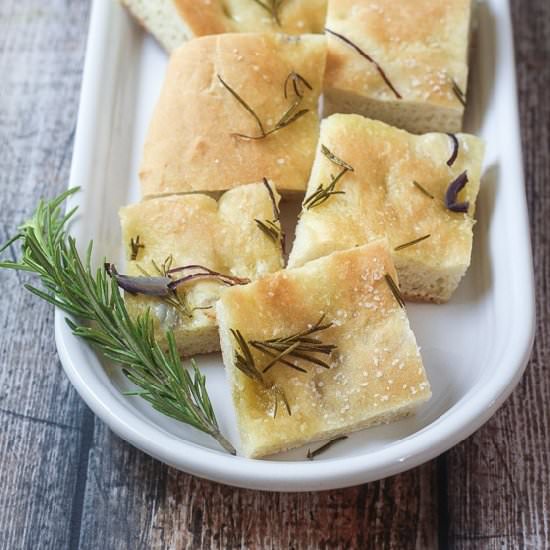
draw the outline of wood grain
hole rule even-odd
[[[82,474],[78,467],[85,440],[84,421],[91,418],[63,373],[57,358],[52,330],[53,314],[52,309],[32,297],[21,288],[26,277],[2,271],[0,275],[0,324],[1,328],[0,349],[1,364],[0,378],[0,547],[8,549],[31,548],[69,548],[74,499]],[[53,195],[66,186],[71,156],[84,50],[84,37],[89,6],[82,2],[25,2],[3,0],[0,4],[0,183],[0,237],[2,241],[14,231],[14,224],[29,215],[40,194]]]
[[[507,403],[483,429],[439,459],[414,470],[383,481],[345,490],[302,494],[280,494],[238,490],[201,480],[166,467],[120,440],[84,406],[61,371],[54,347],[51,309],[27,294],[20,285],[28,278],[0,271],[0,361],[0,549],[21,549],[274,548],[421,548],[550,548],[550,438],[548,404],[550,400],[550,247],[550,5],[547,0],[513,1],[522,131],[538,293],[538,330],[534,354],[523,381]],[[0,241],[13,232],[16,223],[29,215],[40,195],[52,196],[66,186],[74,135],[84,49],[90,5],[88,0],[1,0],[0,13]]]
[[[447,453],[448,487],[448,535],[451,546],[458,549],[550,548],[550,408],[550,315],[548,286],[550,282],[550,259],[548,241],[550,227],[550,94],[550,1],[528,2],[513,1],[512,5],[515,28],[516,59],[527,193],[531,222],[537,290],[537,333],[534,353],[521,383],[498,413],[473,436]]]

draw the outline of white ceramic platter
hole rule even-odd
[[[481,135],[487,142],[487,159],[478,206],[472,266],[452,301],[444,306],[410,305],[408,309],[433,388],[433,398],[415,416],[397,423],[360,432],[335,446],[313,462],[306,460],[304,448],[263,461],[225,455],[211,439],[188,427],[159,415],[140,399],[121,395],[128,385],[118,369],[105,363],[85,344],[71,335],[59,310],[56,316],[56,337],[58,350],[67,375],[92,410],[124,439],[167,464],[205,478],[247,488],[283,491],[319,490],[342,487],[379,479],[419,465],[453,446],[479,428],[504,401],[520,378],[530,353],[534,331],[534,286],[519,134],[511,25],[507,1],[487,0],[479,6],[479,25],[472,63],[471,90],[465,130]],[[96,0],[93,7],[70,185],[83,188],[71,201],[81,209],[72,231],[82,245],[93,238],[98,256],[120,260],[121,252],[117,210],[120,206],[138,200],[138,165],[147,124],[160,89],[167,60],[161,48],[136,25],[115,0]],[[207,376],[210,393],[223,431],[234,443],[239,440],[220,356],[201,357],[199,364]]]

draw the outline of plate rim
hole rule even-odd
[[[473,433],[491,417],[510,394],[519,381],[528,362],[535,335],[535,287],[519,128],[519,119],[511,21],[508,2],[503,2],[498,15],[500,20],[497,52],[513,63],[499,63],[499,79],[505,79],[509,88],[506,104],[509,126],[513,131],[508,133],[510,149],[519,154],[515,167],[516,173],[507,175],[518,182],[508,192],[513,193],[516,228],[510,248],[514,250],[515,268],[513,275],[530,287],[522,289],[520,302],[514,292],[516,306],[514,324],[516,328],[500,353],[504,358],[498,371],[499,377],[481,391],[476,385],[456,404],[440,417],[419,431],[382,449],[368,452],[367,461],[364,454],[316,461],[287,461],[257,460],[232,456],[171,435],[163,430],[155,430],[149,422],[132,413],[106,392],[99,391],[80,373],[79,364],[83,354],[77,339],[70,332],[64,320],[67,315],[57,309],[55,316],[55,337],[60,360],[70,381],[93,412],[121,437],[148,454],[172,466],[203,478],[243,488],[276,491],[303,491],[336,489],[376,480],[413,468],[441,454]],[[116,8],[115,2],[94,1],[92,8],[70,181],[75,183],[90,164],[92,154],[87,146],[95,135],[94,129],[97,123],[94,109],[101,80],[102,59],[107,45],[107,22]],[[463,413],[457,416],[456,406]]]

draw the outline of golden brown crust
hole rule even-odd
[[[184,21],[195,36],[199,36],[235,32],[256,32],[260,31],[283,32],[289,34],[321,33],[324,26],[327,0],[284,0],[279,11],[279,17],[281,25],[277,24],[267,11],[252,0],[174,0],[175,5]]]
[[[385,279],[385,273],[397,280],[386,241],[378,241],[366,246],[336,253],[296,269],[281,271],[244,287],[234,287],[225,291],[217,307],[224,358],[231,382],[244,452],[249,456],[261,456],[364,427],[383,418],[390,420],[394,414],[402,414],[429,398],[430,390],[419,353],[404,310],[399,307]],[[307,373],[297,372],[283,365],[277,365],[264,375],[266,380],[284,391],[293,413],[289,417],[281,403],[277,416],[272,418],[274,396],[234,367],[234,342],[228,330],[239,329],[247,340],[262,340],[286,336],[301,331],[317,322],[322,315],[334,325],[317,335],[324,343],[337,345],[336,349],[327,360],[331,367],[329,371],[297,359],[295,363],[306,369]],[[253,352],[259,368],[269,359],[259,352]]]
[[[467,63],[471,9],[471,0],[406,0],[399,2],[391,0],[330,0],[327,18],[327,28],[346,37],[376,61],[402,99],[398,99],[375,66],[336,36],[329,34],[327,65],[324,85],[332,97],[340,92],[362,96],[368,99],[391,103],[393,108],[399,109],[409,104],[427,104],[434,108],[434,116],[438,109],[443,109],[448,117],[453,110],[458,118],[462,117],[463,108],[453,91],[452,79],[466,93],[468,72]]]
[[[413,288],[411,281],[418,273],[433,274],[434,280],[441,276],[457,284],[470,262],[475,203],[479,188],[484,149],[483,142],[474,136],[458,134],[459,150],[457,159],[450,168],[447,164],[453,150],[451,138],[444,134],[429,134],[417,136],[356,115],[335,115],[322,122],[320,141],[335,154],[353,166],[355,172],[349,172],[339,182],[336,189],[345,193],[333,196],[322,205],[303,211],[297,228],[295,241],[289,260],[289,267],[297,266],[335,250],[340,250],[363,244],[373,239],[387,236],[392,249],[429,234],[429,238],[413,246],[394,252],[394,259],[403,284],[404,294],[439,301],[448,299],[447,295],[427,287]],[[450,183],[466,169],[468,174],[469,182],[459,196],[459,201],[470,201],[469,214],[454,213],[444,207],[443,198]],[[318,151],[306,197],[310,196],[319,184],[326,184],[337,168]],[[414,185],[415,180],[436,197],[431,199]]]
[[[317,106],[325,60],[326,48],[324,37],[309,35],[298,38],[272,34],[227,34],[197,39],[185,44],[174,53],[169,64],[163,89],[152,119],[145,144],[140,173],[143,197],[193,191],[213,192],[229,189],[243,183],[255,182],[266,176],[282,191],[304,191],[309,174],[318,136]],[[285,128],[259,141],[240,139],[231,134],[258,135],[258,127],[253,118],[218,80],[218,74],[255,110],[268,127],[275,124],[292,103],[292,98],[285,99],[283,89],[285,78],[294,70],[308,81],[314,90],[305,90],[300,109],[309,109],[305,115]]]
[[[123,243],[129,259],[126,271],[129,275],[142,276],[144,271],[151,275],[159,275],[155,266],[162,267],[168,257],[172,268],[193,265],[199,265],[223,274],[252,279],[282,268],[282,254],[278,243],[272,242],[258,229],[255,219],[272,218],[272,203],[263,184],[243,185],[223,195],[219,202],[207,196],[198,194],[157,198],[124,207],[120,211]],[[169,328],[174,330],[179,349],[183,355],[209,352],[220,348],[213,306],[224,287],[218,281],[201,280],[181,286],[177,291],[183,305],[180,309],[171,307],[162,300],[139,295],[135,296],[127,295],[126,300],[133,316],[143,312],[151,307],[158,338],[164,342],[164,331]],[[130,241],[139,237],[140,245],[135,260],[131,259]],[[281,200],[278,193],[274,190],[275,201]]]

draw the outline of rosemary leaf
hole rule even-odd
[[[466,107],[466,95],[455,80],[451,77],[452,89],[452,90],[454,94],[462,105],[464,107]]]
[[[21,242],[22,254],[20,261],[0,262],[0,267],[20,271],[28,271],[38,275],[46,291],[27,285],[30,291],[79,320],[66,320],[73,333],[93,345],[107,356],[124,365],[123,371],[127,378],[139,388],[138,394],[160,412],[210,435],[228,452],[235,454],[234,447],[222,436],[205,384],[205,378],[192,360],[190,369],[184,368],[178,355],[173,332],[167,332],[168,352],[163,351],[155,338],[153,320],[149,311],[135,319],[130,318],[116,282],[102,269],[94,270],[91,265],[92,243],[88,246],[84,261],[79,255],[75,240],[68,234],[66,226],[76,209],[63,216],[60,205],[78,189],[71,189],[51,201],[39,203],[31,219],[21,226],[18,234],[0,249],[2,251],[17,241]]]
[[[312,452],[309,448],[306,456],[310,460],[314,460],[314,458],[318,456],[330,448],[335,444],[339,442],[347,439],[349,437],[345,436],[340,436],[326,443]]]
[[[397,285],[394,280],[387,272],[384,276],[387,283],[397,302],[401,308],[405,308],[405,302]]]
[[[140,237],[138,234],[137,236],[134,240],[133,236],[130,240],[131,260],[134,261],[136,260],[140,249],[145,248],[144,244],[140,242]]]
[[[406,243],[400,245],[394,248],[394,251],[398,251],[402,250],[411,246],[413,246],[431,237],[431,233],[426,235],[418,238]]]
[[[278,401],[280,397],[283,401],[290,417],[291,409],[285,394],[281,388],[275,385],[270,385],[265,379],[260,371],[257,367],[248,343],[239,330],[229,329],[236,343],[236,347],[234,355],[235,361],[235,367],[241,371],[245,375],[259,384],[266,390],[270,391],[275,396],[273,417],[277,417],[278,407]]]
[[[285,99],[289,96],[287,92],[289,80],[293,83],[292,87],[295,93],[295,97],[293,102],[287,109],[280,118],[270,129],[266,130],[266,126],[262,122],[259,116],[251,106],[218,74],[217,77],[222,85],[255,120],[259,130],[259,135],[253,136],[240,133],[232,133],[233,136],[244,140],[255,141],[264,139],[278,131],[283,129],[300,119],[309,112],[309,109],[299,109],[301,103],[304,96],[303,92],[300,88],[300,83],[311,90],[312,88],[302,76],[292,71],[285,80],[283,87]]]
[[[324,156],[332,162],[337,165],[349,171],[353,172],[354,168],[348,163],[338,157],[328,149],[325,145],[321,144],[321,151]]]
[[[363,57],[368,61],[373,64],[385,83],[390,89],[397,99],[402,99],[401,95],[396,89],[389,79],[385,72],[379,64],[369,55],[347,37],[341,34],[331,30],[325,27],[325,31],[334,36],[338,38],[345,43],[354,49],[357,53]]]
[[[428,190],[419,183],[417,181],[413,181],[413,185],[417,188],[423,193],[431,199],[435,199],[434,195],[428,191]]]
[[[256,219],[254,220],[260,230],[269,238],[280,245],[282,251],[284,252],[285,248],[285,236],[280,221],[280,211],[273,191],[267,179],[263,177],[263,183],[268,193],[272,205],[273,215],[273,220],[260,220]]]
[[[270,355],[272,359],[263,370],[264,373],[270,369],[277,363],[281,363],[287,366],[297,367],[284,358],[292,357],[329,369],[330,365],[318,358],[313,354],[319,354],[329,355],[337,348],[336,345],[324,343],[316,337],[309,337],[324,331],[331,327],[333,323],[327,323],[323,324],[324,320],[324,314],[312,327],[286,337],[259,341],[253,340],[249,344],[262,352]]]

